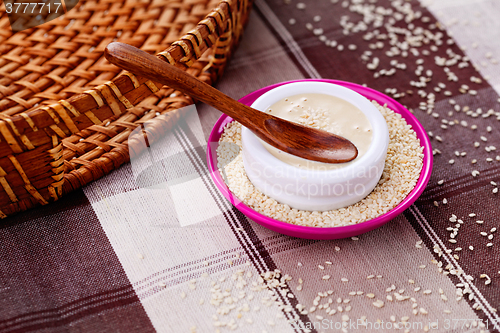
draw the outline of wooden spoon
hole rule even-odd
[[[128,44],[113,42],[107,46],[104,53],[107,60],[114,64],[135,74],[166,85],[189,95],[221,111],[252,131],[257,137],[280,150],[310,160],[328,163],[343,163],[353,160],[358,154],[357,148],[347,139],[324,131],[311,128],[285,120],[257,110],[236,101],[209,85],[201,81],[182,70],[177,68],[158,58]]]

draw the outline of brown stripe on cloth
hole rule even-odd
[[[256,234],[248,219],[238,210],[234,207],[232,207],[223,214],[225,218],[238,241],[253,265],[257,270],[261,274],[278,269],[278,267],[264,245]],[[228,201],[224,199],[219,191],[208,175],[208,168],[204,151],[200,149],[195,149],[197,145],[197,141],[189,126],[183,126],[181,123],[174,131],[178,140],[184,146],[185,150],[189,157],[192,164],[197,171],[200,177],[212,196],[217,198],[221,202],[226,205],[231,205]],[[289,286],[275,288],[278,290],[277,298],[284,303],[292,306],[292,310],[288,312],[283,309],[283,314],[289,321],[295,317],[300,318],[300,322],[304,324],[309,322],[309,318],[305,315],[300,314],[296,309],[298,303],[295,297],[287,297],[288,294],[293,294],[293,291],[283,294],[281,291]],[[292,326],[295,332],[301,332],[301,329]],[[235,229],[243,229],[243,233]],[[310,333],[317,332],[313,328]],[[222,206],[221,211],[225,210]]]
[[[150,332],[154,331],[150,322],[122,268],[97,218],[83,192],[79,190],[63,198],[58,202],[11,217],[3,221],[0,228],[0,332],[119,332]]]
[[[499,320],[494,309],[500,308],[498,288],[500,270],[498,245],[492,228],[498,228],[498,195],[492,192],[496,185],[490,185],[491,180],[499,183],[499,163],[496,159],[495,147],[488,152],[485,148],[497,144],[500,140],[496,118],[500,109],[498,95],[470,62],[465,61],[464,54],[433,15],[417,1],[378,1],[374,4],[359,1],[357,5],[346,1],[304,2],[302,6],[295,2],[272,0],[265,3],[257,1],[258,7],[279,39],[286,43],[288,36],[282,32],[283,26],[292,37],[294,45],[300,46],[300,52],[292,52],[293,46],[288,47],[290,57],[296,57],[296,63],[300,65],[304,56],[321,77],[337,79],[363,84],[387,94],[412,110],[426,129],[432,133],[434,147],[436,151],[433,174],[429,188],[422,197],[405,215],[439,262],[445,258],[432,250],[436,243],[442,248],[444,244],[454,252],[445,255],[451,263],[451,269],[461,267],[466,275],[472,276],[475,280],[471,284],[473,299],[468,302],[470,306],[483,308],[476,312],[485,322]],[[391,46],[385,26],[373,27],[373,16],[367,22],[368,30],[344,33],[345,28],[352,22],[351,28],[364,19],[359,12],[353,13],[354,9],[363,6],[375,6],[380,8],[378,15],[383,15],[385,22],[398,10],[394,5],[398,3],[419,12],[411,21],[413,33],[419,29],[430,31],[442,41],[436,43],[429,34],[416,49],[419,55],[412,54],[412,45],[408,45],[407,55],[388,56]],[[452,213],[464,220],[455,239],[456,243],[449,242],[455,223],[449,222]],[[408,28],[407,13],[395,21],[394,27]],[[481,216],[482,224],[478,224],[467,215],[473,212]],[[375,70],[367,68],[376,56],[380,60]],[[455,283],[464,283],[462,278],[449,274],[450,279]],[[427,84],[417,87],[409,83],[424,80]],[[396,31],[400,43],[404,41],[404,32]],[[437,64],[441,58],[451,62],[442,66]],[[437,180],[445,179],[443,186],[436,186]],[[458,67],[460,62],[467,62],[462,69]],[[396,68],[395,72],[385,75],[391,68]],[[454,74],[458,77],[457,81],[449,80]],[[474,142],[480,142],[480,148],[474,148]],[[310,73],[308,66],[304,66],[304,72]],[[460,246],[463,251],[453,251]],[[471,82],[470,77],[480,78]],[[446,197],[448,204],[441,203]],[[473,159],[478,160],[476,164],[471,163]],[[487,236],[481,236],[480,232],[485,232]],[[484,284],[490,277],[492,282]],[[267,5],[273,13],[267,12]],[[378,36],[372,33],[378,29]],[[437,208],[434,201],[440,201]],[[487,126],[493,127],[488,133]],[[492,247],[485,246],[490,242]]]

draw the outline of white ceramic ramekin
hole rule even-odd
[[[243,160],[245,170],[250,180],[259,191],[281,203],[286,204],[293,208],[310,211],[326,211],[349,206],[361,200],[369,194],[377,184],[383,172],[389,140],[388,128],[384,118],[374,105],[367,99],[361,95],[347,88],[330,83],[314,82],[297,82],[283,85],[269,91],[261,96],[252,104],[253,108],[264,111],[276,102],[287,97],[304,93],[315,93],[331,95],[346,100],[360,109],[367,117],[372,127],[373,137],[370,147],[366,153],[344,167],[332,170],[312,170],[300,169],[281,161],[275,157],[265,148],[260,140],[247,128],[242,128]]]

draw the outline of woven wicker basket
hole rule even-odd
[[[190,97],[156,83],[123,71],[106,61],[103,56],[104,47],[113,40],[133,45],[151,53],[211,84],[221,75],[228,59],[239,40],[251,6],[251,0],[177,0],[142,1],[80,0],[77,6],[63,16],[37,27],[13,34],[10,28],[4,5],[0,7],[0,217],[4,217],[40,204],[46,204],[107,174],[129,160],[128,136],[137,126],[156,117],[157,113],[165,114],[194,102]],[[158,130],[162,132],[175,124],[177,112],[171,112],[156,123]],[[149,140],[155,136],[147,134]]]

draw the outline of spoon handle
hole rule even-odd
[[[330,163],[340,163],[347,162],[356,158],[358,152],[355,146],[348,140],[342,137],[320,130],[293,123],[264,112],[259,111],[236,101],[218,90],[181,70],[156,57],[127,44],[114,42],[107,46],[104,53],[107,60],[116,65],[133,73],[163,84],[187,94],[221,111],[234,119],[253,132],[259,138],[278,149],[303,158],[316,161]]]
[[[170,87],[183,92],[223,112],[254,132],[262,133],[264,121],[270,117],[264,113],[256,110],[236,101],[218,90],[180,69],[162,60],[139,49],[124,43],[113,42],[109,44],[105,50],[105,56],[107,60],[120,67],[138,75],[169,86]]]

